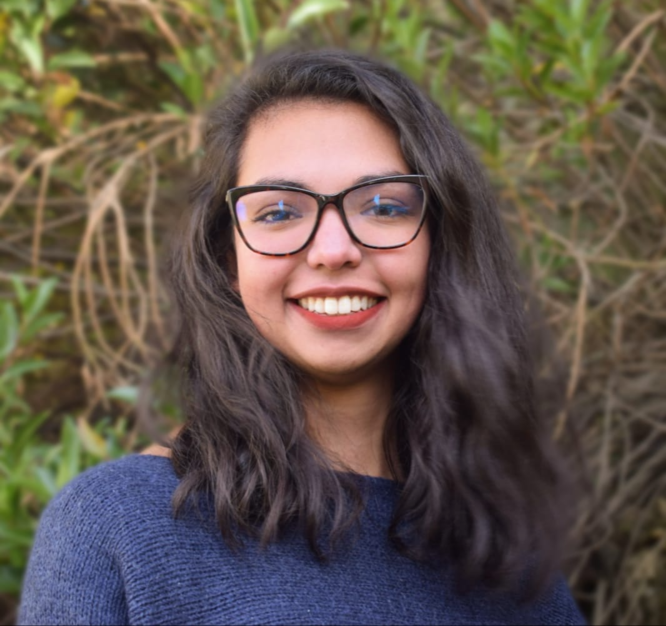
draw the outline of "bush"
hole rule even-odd
[[[24,398],[29,376],[38,371],[48,374],[49,362],[43,359],[24,357],[24,347],[38,337],[39,331],[58,323],[62,318],[62,313],[48,313],[44,310],[57,283],[54,279],[43,280],[31,290],[26,288],[18,277],[12,277],[16,296],[12,299],[0,299],[0,593],[18,595],[29,553],[41,511],[60,488],[85,469],[105,460],[120,457],[126,453],[127,420],[120,420],[113,424],[107,419],[99,421],[94,427],[84,420],[66,416],[62,421],[57,442],[47,441],[40,433],[40,427],[52,416],[49,410],[34,414]]]

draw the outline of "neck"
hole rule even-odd
[[[391,404],[393,385],[392,372],[380,371],[345,384],[317,381],[312,384],[311,392],[306,395],[306,410],[309,430],[311,435],[325,451],[337,469],[356,472],[365,475],[392,478],[383,444],[383,435]]]

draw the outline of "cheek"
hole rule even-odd
[[[430,242],[426,232],[422,232],[414,243],[405,249],[409,254],[401,260],[397,269],[397,274],[400,278],[400,282],[397,286],[403,294],[409,298],[408,307],[415,316],[420,310],[424,299],[427,286],[427,280],[430,249]]]
[[[279,258],[267,257],[253,253],[244,246],[237,249],[237,288],[248,313],[255,324],[261,328],[263,320],[277,319],[281,315],[284,309],[283,291],[289,274],[289,264]]]

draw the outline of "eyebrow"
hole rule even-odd
[[[310,191],[313,191],[308,185],[301,181],[290,179],[269,177],[265,177],[257,180],[253,185],[255,186],[276,185],[296,187]],[[408,175],[404,172],[392,170],[362,176],[356,179],[349,187],[376,179],[386,177]]]

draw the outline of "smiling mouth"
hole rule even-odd
[[[308,311],[319,314],[329,316],[339,316],[352,314],[367,310],[375,306],[383,299],[367,296],[343,296],[339,298],[331,297],[310,297],[304,298],[294,301],[302,308]]]

